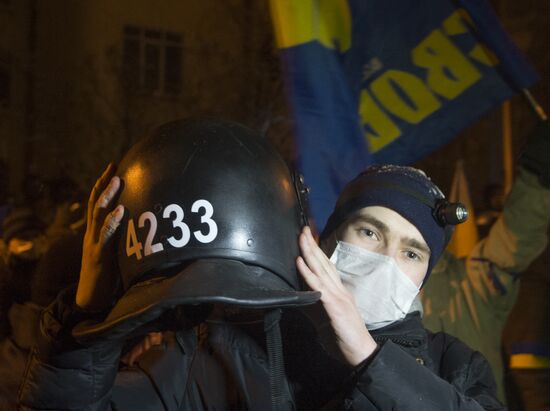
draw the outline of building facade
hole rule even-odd
[[[284,101],[278,70],[279,63],[275,58],[267,3],[248,0],[204,0],[200,2],[175,0],[156,2],[141,0],[48,1],[26,0],[20,1],[0,0],[0,19],[6,17],[12,21],[11,36],[21,36],[21,51],[8,49],[7,55],[11,55],[11,74],[22,78],[21,101],[16,103],[20,91],[14,78],[7,93],[17,108],[2,109],[15,118],[16,132],[1,124],[2,132],[17,140],[23,153],[14,163],[24,162],[23,173],[53,178],[63,175],[73,177],[83,189],[87,190],[108,162],[117,160],[136,140],[158,124],[189,115],[212,114],[235,119],[263,129],[272,119],[274,96]],[[24,24],[17,23],[14,3],[26,3]],[[0,153],[4,158],[14,156],[13,142],[0,145]],[[26,62],[30,75],[22,76]],[[25,93],[24,87],[33,88],[31,93]],[[16,43],[7,41],[11,48]],[[3,60],[0,53],[0,68]]]

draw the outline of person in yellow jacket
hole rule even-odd
[[[459,338],[472,348],[483,353],[492,366],[497,381],[499,398],[504,401],[503,367],[501,356],[501,335],[508,316],[514,305],[518,294],[520,273],[526,270],[533,260],[545,250],[548,239],[547,233],[550,220],[550,126],[543,122],[531,136],[519,161],[516,178],[501,215],[490,229],[489,234],[476,245],[467,258],[458,259],[446,251],[434,268],[431,281],[425,286],[422,298],[424,313],[423,319],[426,327],[432,331],[444,331]]]

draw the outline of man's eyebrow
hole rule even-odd
[[[428,254],[428,255],[432,253],[431,252],[428,246],[422,242],[421,242],[417,240],[418,239],[405,237],[401,239],[402,243],[410,247],[412,247],[418,249],[418,250]]]
[[[384,234],[389,232],[389,228],[385,223],[378,219],[372,216],[368,215],[359,215],[353,220],[352,224],[364,222],[362,223],[368,223],[372,225],[379,230]]]
[[[361,223],[367,223],[372,225],[379,230],[384,234],[390,233],[389,227],[385,223],[378,219],[370,215],[359,215],[353,219],[352,224]],[[431,254],[429,247],[424,243],[414,238],[408,237],[401,238],[401,243],[405,245],[416,249],[429,255]]]

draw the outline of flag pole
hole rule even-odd
[[[513,166],[514,162],[513,159],[512,136],[511,104],[511,100],[505,100],[502,106],[502,148],[504,180],[503,182],[504,194],[507,195],[511,189],[513,178]]]
[[[523,95],[526,99],[529,105],[537,116],[541,121],[547,121],[548,117],[541,105],[538,103],[531,93],[527,88],[524,88],[521,90]]]

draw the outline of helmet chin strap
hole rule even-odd
[[[273,411],[293,410],[295,409],[293,401],[289,394],[290,393],[285,374],[281,334],[280,329],[281,309],[277,308],[267,312],[264,318],[264,331],[266,335],[267,350],[270,369],[270,385],[272,408]]]

